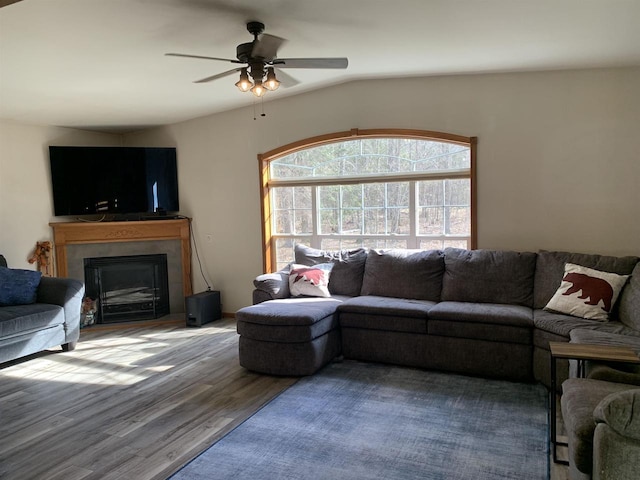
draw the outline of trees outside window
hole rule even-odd
[[[359,247],[437,249],[448,247],[475,248],[475,138],[426,131],[392,130],[354,130],[309,139],[259,155],[261,167],[265,271],[276,271],[292,261],[294,244],[301,243],[320,249],[331,250]]]

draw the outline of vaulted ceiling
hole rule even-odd
[[[253,39],[246,29],[246,21],[257,20],[266,24],[266,33],[287,39],[278,52],[279,57],[348,57],[350,66],[345,70],[315,70],[289,69],[285,71],[301,83],[266,94],[264,101],[358,79],[625,66],[640,65],[640,0],[260,0],[2,0],[0,11],[0,119],[28,123],[121,131],[171,123],[252,104],[254,97],[235,88],[236,75],[197,85],[194,81],[235,67],[231,64],[218,61],[164,56],[167,51],[234,59],[237,45]]]

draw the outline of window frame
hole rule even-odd
[[[275,271],[276,262],[271,223],[272,214],[271,197],[271,188],[283,185],[276,181],[272,181],[270,175],[270,163],[284,156],[303,150],[328,144],[363,138],[404,138],[451,143],[465,146],[470,149],[470,171],[469,176],[463,176],[470,179],[470,210],[471,219],[470,245],[471,249],[477,249],[477,199],[476,176],[477,137],[468,137],[441,132],[410,129],[354,129],[326,134],[308,138],[291,143],[257,155],[259,165],[263,262],[263,271],[266,273]],[[408,174],[388,175],[389,181],[421,181],[414,175]],[[320,179],[312,182],[317,185],[335,185],[337,181],[333,178],[324,180]],[[361,183],[363,178],[340,178],[340,184]],[[444,170],[440,176],[444,179],[456,178],[456,175],[448,175]],[[295,186],[295,183],[287,182],[287,186]],[[437,179],[438,175],[432,175],[430,179]]]

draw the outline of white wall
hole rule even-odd
[[[53,215],[48,149],[48,145],[118,145],[122,141],[120,136],[64,128],[31,126],[8,122],[0,122],[0,253],[6,257],[9,266],[16,268],[35,269],[27,260],[32,254],[37,241],[53,240],[49,222],[57,219]]]
[[[127,145],[178,146],[181,213],[194,219],[193,225],[203,269],[213,287],[222,291],[224,312],[232,312],[251,302],[252,280],[262,269],[260,213],[257,154],[307,137],[354,128],[415,128],[479,137],[478,166],[479,247],[521,250],[557,249],[618,255],[640,255],[640,134],[640,68],[439,77],[354,82],[296,96],[264,102],[266,117],[254,120],[251,107],[124,136]],[[118,145],[122,137],[69,129],[0,123],[0,250],[14,267],[35,268],[26,262],[37,241],[51,239],[49,222],[63,220],[52,216],[47,146],[52,145]],[[194,288],[197,293],[205,288],[194,254]]]
[[[640,68],[480,75],[360,81],[264,103],[266,117],[254,121],[252,108],[241,109],[125,136],[125,143],[132,145],[177,145],[182,213],[192,218],[204,271],[215,288],[222,291],[224,312],[231,312],[251,302],[252,280],[262,269],[260,213],[257,154],[307,137],[354,128],[415,128],[478,137],[478,247],[520,250],[557,249],[618,255],[640,255],[640,134]],[[204,289],[197,262],[194,267],[195,292]]]

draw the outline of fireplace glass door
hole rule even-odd
[[[169,302],[167,264],[167,254],[145,255],[110,257],[84,258],[86,292],[87,296],[97,301],[98,323],[107,323],[158,318],[169,313]]]

